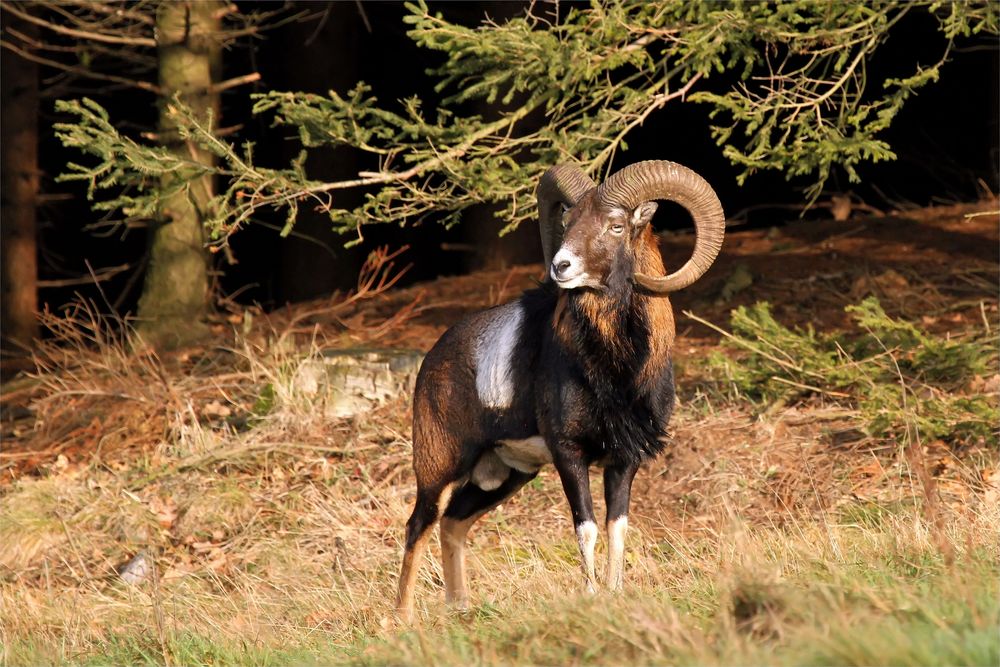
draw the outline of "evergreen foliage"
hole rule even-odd
[[[299,193],[323,185],[307,178],[304,170],[305,152],[286,169],[268,169],[255,164],[252,144],[248,142],[239,149],[215,136],[211,113],[206,123],[198,120],[187,106],[175,97],[165,111],[175,122],[180,139],[196,143],[217,158],[216,164],[204,164],[160,145],[139,143],[114,128],[108,114],[98,103],[90,99],[56,101],[56,110],[76,116],[77,122],[54,124],[56,136],[66,145],[98,158],[95,164],[87,165],[69,163],[66,172],[56,179],[62,181],[84,181],[88,184],[87,197],[94,201],[95,210],[106,211],[121,210],[128,218],[154,218],[164,200],[191,187],[192,182],[206,175],[222,177],[220,192],[212,196],[203,215],[214,240],[221,238],[219,230],[240,225],[259,207],[279,202],[287,209],[287,222],[284,233],[290,231],[298,211]],[[111,198],[100,200],[97,193],[105,190],[114,193]],[[288,194],[287,199],[276,196],[277,191]],[[169,174],[180,178],[164,179]]]
[[[177,102],[172,107],[189,136],[221,159],[214,172],[225,180],[207,222],[218,245],[262,207],[287,207],[289,232],[299,206],[309,201],[328,212],[337,231],[350,232],[372,223],[409,223],[433,213],[447,224],[455,223],[464,209],[481,202],[502,204],[498,216],[512,227],[533,216],[533,188],[543,170],[556,162],[577,161],[590,175],[599,176],[619,149],[626,149],[628,133],[673,100],[703,103],[715,122],[714,134],[726,157],[743,168],[739,182],[760,169],[782,170],[787,177],[812,176],[808,196],[815,200],[836,164],[856,181],[858,163],[895,158],[890,146],[879,136],[913,93],[936,79],[957,38],[998,33],[998,5],[993,2],[824,3],[802,0],[781,3],[668,1],[652,3],[609,0],[571,9],[557,25],[534,15],[470,28],[447,22],[421,2],[407,4],[411,38],[421,46],[444,55],[444,64],[430,72],[442,101],[431,110],[413,96],[393,108],[382,104],[363,82],[345,94],[313,95],[279,91],[255,96],[255,113],[273,115],[276,126],[293,128],[305,148],[347,146],[364,152],[378,168],[346,181],[322,183],[307,178],[304,153],[285,169],[264,169],[254,163],[252,145],[235,146],[219,140]],[[91,192],[131,185],[138,187],[101,204],[137,212],[154,210],[159,191],[145,185],[152,170],[199,170],[172,157],[161,163],[144,147],[123,137],[93,103],[67,102],[59,108],[76,115],[76,122],[59,126],[62,139],[97,157],[98,167],[74,167],[74,177],[89,179]],[[870,79],[865,66],[904,16],[919,11],[935,17],[942,36],[942,53],[933,63],[916,63],[909,74],[879,81]],[[364,187],[366,201],[354,209],[337,208],[336,191]],[[490,117],[460,114],[461,105],[478,101],[499,104]],[[733,72],[741,82],[727,91],[714,74]]]
[[[875,296],[845,309],[864,333],[860,335],[835,335],[788,328],[775,320],[766,301],[735,309],[731,315],[731,333],[709,324],[726,336],[726,343],[736,354],[727,355],[717,352],[711,357],[707,368],[719,387],[761,404],[787,404],[817,396],[858,410],[867,433],[880,437],[893,436],[902,442],[923,439],[938,439],[959,443],[971,438],[984,438],[997,448],[1000,410],[994,399],[974,389],[976,381],[996,367],[998,342],[995,336],[971,336],[959,339],[935,336],[906,321],[888,316]]]

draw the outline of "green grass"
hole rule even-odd
[[[28,641],[5,648],[7,664],[39,665],[48,664],[79,665],[83,667],[109,667],[121,665],[154,666],[167,664],[184,665],[211,665],[217,667],[243,665],[257,665],[263,667],[294,664],[314,664],[331,650],[325,647],[283,649],[260,644],[252,640],[237,642],[224,642],[212,637],[185,632],[162,640],[155,632],[111,635],[93,647],[93,651],[85,654],[69,655],[52,650],[52,646],[40,645]]]

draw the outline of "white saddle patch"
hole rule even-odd
[[[552,455],[541,436],[535,436],[520,440],[500,440],[499,445],[495,451],[497,455],[504,464],[521,472],[528,473],[535,473],[543,466],[552,462]]]
[[[504,409],[512,406],[515,390],[513,379],[512,356],[519,337],[524,316],[524,312],[520,302],[515,301],[491,311],[492,319],[477,343],[475,352],[476,358],[476,387],[479,398],[484,406],[496,409]]]

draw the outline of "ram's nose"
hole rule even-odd
[[[560,261],[553,261],[551,270],[553,278],[557,280],[563,280],[572,267],[572,263],[569,261],[564,259]]]
[[[583,264],[579,257],[567,249],[563,248],[558,251],[554,257],[550,269],[550,275],[561,287],[567,287],[583,274]]]

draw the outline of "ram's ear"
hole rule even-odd
[[[639,229],[649,224],[658,207],[656,202],[651,201],[640,204],[634,211],[632,216],[631,223],[635,229]]]

